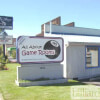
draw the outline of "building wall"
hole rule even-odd
[[[70,46],[70,44],[67,48],[67,56],[66,54],[67,58],[66,63],[67,63],[66,68],[67,66],[67,78],[80,78],[78,79],[84,78],[88,78],[93,77],[99,75],[100,75],[100,66],[96,68],[86,68],[85,63],[85,46]]]
[[[91,45],[93,43],[98,43],[100,46],[100,29],[93,29],[77,27],[65,27],[68,25],[62,26],[56,25],[52,25],[51,28],[49,24],[46,24],[45,29],[45,31],[44,36],[53,37],[62,37],[64,40],[64,61],[62,63],[64,66],[64,77],[71,78],[87,78],[95,76],[100,75],[100,66],[96,68],[86,68],[85,63],[85,45],[74,45],[73,46],[68,43],[70,42],[79,42],[79,43],[83,42],[83,44],[87,43],[86,42],[90,44]],[[72,25],[74,26],[74,23],[70,23],[69,26]],[[51,31],[49,30],[52,29]]]

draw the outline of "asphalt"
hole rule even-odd
[[[82,83],[89,84],[93,85],[100,86],[100,77],[94,77],[96,78],[91,78],[87,80],[81,80]]]
[[[84,82],[82,83],[89,84],[99,86],[100,86],[100,82],[92,81],[94,82]]]

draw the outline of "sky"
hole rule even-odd
[[[13,30],[5,30],[8,34],[9,35],[13,35],[13,37],[17,37],[23,35],[34,36],[39,33],[41,32],[41,26],[42,24],[51,20],[59,16],[61,16],[61,24],[63,25],[71,22],[75,22],[75,26],[78,27],[92,28],[96,29],[100,29],[100,0],[0,0],[0,16],[9,16],[13,17]]]

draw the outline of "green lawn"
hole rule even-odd
[[[7,66],[9,69],[10,70],[6,70],[0,71],[0,91],[2,94],[4,98],[4,100],[71,100],[70,93],[70,87],[72,86],[85,85],[80,82],[76,81],[74,81],[70,80],[68,83],[60,84],[51,85],[47,86],[38,86],[24,87],[20,87],[16,86],[15,82],[17,74],[16,76],[16,66],[20,65],[18,64],[7,64]]]

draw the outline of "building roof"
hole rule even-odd
[[[48,33],[53,32],[50,34],[57,34],[61,35],[59,34],[64,35],[75,35],[88,36],[99,36],[100,38],[100,29],[93,29],[89,28],[75,27],[61,26],[55,25],[51,25],[51,26],[47,24],[45,24],[45,33]]]
[[[83,46],[81,45],[87,46],[85,45],[89,46],[87,45],[91,46],[90,45],[94,46],[98,46],[96,45],[100,46],[100,42],[67,42],[69,43],[65,45],[67,46],[71,45],[69,46]]]

